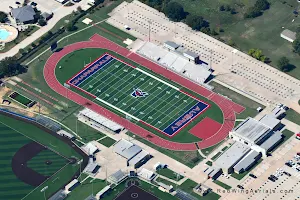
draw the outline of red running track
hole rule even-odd
[[[196,84],[142,57],[132,52],[125,48],[118,45],[96,34],[88,41],[80,42],[69,45],[65,47],[60,51],[52,54],[47,61],[44,70],[44,77],[49,87],[64,97],[67,89],[60,84],[55,75],[55,69],[57,64],[61,58],[70,53],[77,50],[87,48],[98,48],[107,49],[116,52],[116,53],[128,58],[135,62],[144,66],[159,74],[184,86],[215,102],[222,110],[224,118],[224,123],[218,132],[214,135],[207,139],[197,143],[200,149],[207,148],[220,142],[227,136],[229,132],[234,126],[235,116],[235,112],[239,113],[243,111],[243,107]],[[70,90],[68,92],[68,98],[78,104],[86,107],[120,124],[130,131],[160,147],[172,150],[182,150],[186,151],[197,150],[195,143],[181,143],[169,141],[162,138],[125,119],[89,100]]]

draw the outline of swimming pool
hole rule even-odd
[[[0,38],[1,40],[5,40],[12,34],[5,29],[1,29],[0,27]]]

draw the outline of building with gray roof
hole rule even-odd
[[[251,150],[248,154],[244,156],[242,160],[240,160],[234,167],[233,166],[234,172],[239,174],[245,171],[246,171],[252,166],[256,163],[256,161],[260,159],[261,157],[261,153],[254,150]]]
[[[270,128],[264,124],[260,122],[255,119],[249,117],[241,123],[229,133],[229,137],[237,141],[240,141],[249,146],[252,146],[256,144],[262,143],[262,140],[269,135],[272,134]]]
[[[282,141],[283,137],[281,133],[282,132],[277,131],[276,133],[275,131],[273,135],[272,135],[265,141],[259,146],[267,152],[273,149],[276,145]]]
[[[271,114],[266,114],[268,115],[264,115],[259,121],[268,127],[273,130],[278,129],[276,128],[280,125],[281,121],[275,117],[275,116]]]
[[[296,41],[296,32],[291,31],[287,29],[285,29],[285,30],[281,32],[281,37],[289,41],[290,42],[294,42],[295,39]]]
[[[174,51],[181,45],[179,45],[174,42],[170,41],[166,41],[163,45],[164,47],[170,50]]]
[[[133,166],[136,168],[137,168],[142,164],[146,162],[150,157],[150,154],[139,146],[128,141],[123,139],[120,140],[114,144],[114,148],[113,151],[128,160],[127,161],[128,166]]]
[[[195,62],[196,63],[200,62],[199,61],[199,55],[191,51],[187,50],[187,51],[183,53],[184,57],[188,58],[190,60]]]
[[[218,157],[214,164],[218,167],[222,169],[223,173],[228,174],[233,172],[233,168],[236,163],[237,163],[251,150],[250,147],[244,144],[239,142],[235,142],[232,146],[227,149],[222,155]]]
[[[142,151],[142,148],[130,142],[123,139],[122,139],[114,145],[114,152],[129,160],[135,156]]]
[[[11,10],[11,15],[16,21],[16,22],[20,23],[24,23],[24,24],[28,23],[32,23],[35,19],[36,12],[35,11],[30,5],[28,5],[23,7],[17,8],[15,8]]]
[[[143,150],[140,152],[135,156],[129,160],[128,161],[128,165],[130,166],[134,166],[134,168],[137,168],[144,163],[150,158],[150,156],[149,152],[148,152],[144,150]]]
[[[118,185],[116,184],[118,184],[124,180],[128,178],[128,177],[123,171],[119,170],[117,171],[107,178],[107,181],[110,183]]]

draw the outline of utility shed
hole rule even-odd
[[[132,158],[140,152],[142,151],[142,148],[130,142],[123,139],[119,140],[114,146],[114,152],[129,160],[130,159]]]
[[[281,37],[289,41],[290,42],[294,42],[295,39],[296,41],[296,32],[293,32],[287,29],[286,28],[283,32],[282,30]]]
[[[199,55],[191,51],[188,50],[182,54],[191,61],[195,61],[193,62],[197,63],[199,62]]]
[[[166,41],[163,46],[168,49],[174,51],[180,46],[181,45],[179,45],[174,42],[170,41]]]

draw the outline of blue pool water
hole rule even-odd
[[[0,29],[0,39],[2,40],[6,40],[10,34],[6,29]]]

